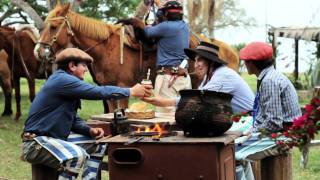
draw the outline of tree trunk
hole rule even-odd
[[[215,8],[215,2],[216,1],[212,0],[213,1],[210,5],[209,12],[210,13],[208,19],[208,31],[209,37],[210,39],[214,39],[214,22],[215,18],[214,20]]]
[[[144,19],[145,16],[149,10],[149,6],[145,4],[144,0],[142,0],[139,4],[137,8],[136,9],[134,17],[135,17],[141,20],[145,20]]]
[[[47,1],[48,9],[47,7],[48,11],[50,11],[55,8],[55,7],[58,3],[59,2],[61,4],[70,3],[73,11],[78,12],[79,10],[79,8],[81,4],[81,0],[45,0]]]
[[[37,13],[28,3],[22,0],[11,0],[12,3],[16,6],[20,8],[29,15],[30,18],[35,22],[35,26],[39,29],[42,29],[44,27],[44,23],[40,16]]]

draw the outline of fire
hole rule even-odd
[[[144,130],[141,130],[141,128],[139,128],[135,131],[136,133],[147,132],[158,132],[159,136],[164,132],[164,131],[159,124],[154,124],[156,125],[152,128],[148,127],[149,126],[144,127]]]

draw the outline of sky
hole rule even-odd
[[[266,41],[266,24],[276,27],[286,27],[290,26],[297,27],[320,27],[320,0],[236,0],[239,6],[245,10],[248,16],[256,19],[257,27],[247,28],[229,28],[221,30],[217,30],[215,33],[215,37],[230,44],[247,43],[254,41]],[[277,61],[277,68],[285,72],[292,72],[294,65],[292,61],[294,60],[294,42],[292,39],[278,38],[278,41],[282,44],[278,46],[279,54]],[[305,72],[309,67],[310,59],[315,58],[312,54],[315,50],[315,42],[299,41],[299,61],[300,59],[299,71]],[[289,64],[289,67],[285,66]]]

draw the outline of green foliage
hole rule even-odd
[[[240,27],[238,26],[247,27],[253,27],[257,25],[255,18],[251,17],[248,17],[244,9],[239,7],[238,1],[234,0],[226,0],[222,1],[216,1],[217,5],[215,6],[217,7],[215,13],[215,29],[220,29],[232,26],[233,27]]]
[[[0,3],[0,10],[2,11],[7,10],[7,9],[10,5],[10,3],[11,5],[10,0],[2,0]]]
[[[88,1],[81,1],[81,4],[79,10],[80,13],[86,16],[98,19],[102,19],[106,21],[113,22],[120,18],[125,18],[129,16],[132,16],[135,11],[135,9],[140,1],[141,0],[92,0]],[[37,13],[44,20],[48,12],[47,5],[47,0],[25,0]],[[0,17],[7,12],[16,9],[11,3],[10,0],[2,0],[0,3]],[[26,18],[28,16],[23,13],[19,13],[15,12],[14,13],[10,13],[8,17],[2,18],[7,20],[5,21],[8,22],[13,21],[12,17],[21,17],[25,23],[29,23],[30,19]]]
[[[318,59],[320,58],[320,42],[317,42],[316,48],[317,46],[317,51],[315,52],[317,60]]]
[[[83,15],[96,18],[98,19],[102,19],[110,21],[115,21],[120,18],[124,18],[132,15],[135,11],[135,9],[140,1],[141,0],[91,0],[89,1],[84,1],[82,2],[80,11]]]
[[[24,22],[25,23],[29,23],[31,22],[27,15],[20,9],[19,9],[12,4],[10,0],[2,0],[0,3],[0,25],[6,25],[8,22],[9,24],[12,22],[17,21],[17,17],[19,20],[18,22],[20,23]],[[43,20],[46,16],[48,11],[47,12],[46,4],[46,0],[36,0],[38,1],[32,0],[25,0],[37,13]]]
[[[301,73],[300,72],[299,77],[296,81],[295,79],[293,75],[294,74],[287,75],[287,76],[297,90],[308,90],[312,88],[311,77],[309,72],[304,72],[306,73]]]
[[[29,5],[37,12],[39,16],[43,19],[45,18],[48,12],[48,10],[46,6],[44,5],[40,5],[44,3],[39,3],[39,1],[31,0],[26,0],[26,3],[27,1]]]
[[[320,85],[320,62],[318,58],[317,58],[315,66],[314,70],[313,68],[311,79],[312,77],[312,82],[313,86],[315,86]]]

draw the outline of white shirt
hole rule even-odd
[[[204,81],[206,78],[206,76],[200,85],[198,89],[201,90],[208,90],[227,93],[228,93],[234,96],[233,97],[231,103],[233,113],[243,112],[252,110],[255,96],[251,89],[245,81],[241,78],[239,74],[232,69],[226,66],[222,66],[217,69],[216,69],[211,78],[209,82],[205,85],[203,85]]]

